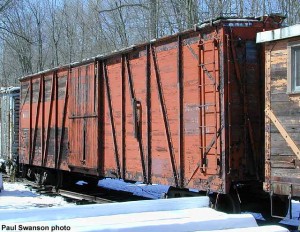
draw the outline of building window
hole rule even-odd
[[[288,45],[288,89],[288,93],[300,93],[300,45],[298,42],[297,44],[293,43]]]

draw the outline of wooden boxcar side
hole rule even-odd
[[[265,50],[266,74],[265,91],[266,95],[265,102],[265,110],[266,114],[265,119],[265,174],[266,176],[264,186],[265,190],[273,194],[295,197],[300,197],[300,150],[299,152],[300,145],[299,128],[300,124],[299,109],[299,92],[295,91],[288,84],[294,85],[289,80],[289,73],[294,69],[292,63],[298,62],[296,66],[299,66],[299,60],[292,59],[289,49],[292,46],[298,45],[300,48],[300,28],[298,24],[287,28],[279,29],[269,32],[261,33],[258,35],[257,42],[264,43]],[[297,74],[299,79],[299,73]]]
[[[278,18],[266,17],[261,19],[221,19],[203,24],[196,30],[191,30],[136,46],[105,56],[95,58],[88,61],[44,72],[21,79],[21,89],[20,162],[36,168],[46,168],[76,172],[105,177],[113,177],[148,183],[160,183],[182,188],[190,188],[221,193],[229,193],[232,182],[257,181],[263,180],[264,165],[262,124],[263,119],[261,99],[263,93],[260,48],[255,43],[256,32],[279,27]]]
[[[68,157],[69,153],[68,146],[69,138],[69,120],[67,116],[68,112],[68,79],[69,71],[66,67],[65,69],[54,70],[21,79],[21,92],[20,115],[20,150],[19,159],[20,163],[27,165],[32,165],[36,167],[43,167],[55,169],[69,170],[68,163]]]
[[[104,105],[105,119],[104,169],[106,176],[143,181],[147,183],[161,183],[183,188],[193,188],[223,193],[228,193],[232,182],[240,182],[252,180],[263,180],[264,160],[262,145],[263,107],[261,101],[263,97],[263,80],[260,49],[255,43],[256,33],[265,30],[279,26],[274,19],[264,18],[265,22],[255,19],[226,19],[204,24],[196,31],[190,31],[156,41],[110,57],[101,59],[100,63],[102,74],[99,78],[104,80],[105,101]]]

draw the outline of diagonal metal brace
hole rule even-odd
[[[224,125],[222,125],[219,129],[217,133],[217,136],[213,138],[212,137],[211,143],[210,141],[208,148],[207,146],[205,153],[204,151],[203,157],[205,157],[209,152],[213,146],[216,142],[216,138],[217,140],[221,134],[222,130],[224,127]],[[187,183],[187,185],[188,185],[199,169],[203,167],[200,166],[202,165],[200,161],[197,164],[197,166],[195,170],[189,179]]]

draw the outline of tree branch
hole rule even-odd
[[[98,12],[99,14],[104,13],[113,12],[111,11],[120,10],[121,8],[130,7],[141,7],[147,9],[148,9],[148,7],[142,4],[123,4],[125,5],[121,5],[114,8],[103,10],[99,10]]]
[[[5,3],[0,6],[0,12],[4,11],[8,5],[13,1],[11,0],[7,0]]]
[[[12,31],[11,31],[8,29],[4,27],[0,26],[0,30],[3,30],[9,33],[19,37],[23,39],[27,42],[31,44],[33,44],[31,40],[30,40],[24,36]]]

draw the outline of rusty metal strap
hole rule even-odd
[[[219,138],[224,127],[224,125],[222,125],[217,132],[217,136],[213,138],[212,139],[209,144],[204,153],[203,157],[205,157],[209,152],[213,146],[216,142],[217,139]],[[188,185],[193,178],[197,172],[201,167],[202,163],[199,161],[197,164],[197,166],[195,170],[189,179],[186,185]]]
[[[92,114],[94,115],[81,115],[73,116],[69,116],[69,119],[75,119],[90,118],[94,118],[99,116],[96,114]]]
[[[276,127],[280,133],[292,150],[299,160],[300,158],[300,151],[298,147],[290,136],[272,111],[272,110],[268,108],[264,111],[266,112],[266,116],[268,116]]]
[[[27,97],[29,92],[30,86],[28,86],[26,93],[20,108],[22,109],[20,111],[24,110],[23,109],[24,103],[25,105],[26,99]]]
[[[205,64],[199,64],[199,65],[204,71],[210,80],[211,80],[214,85],[216,84],[216,82],[214,78],[209,72],[206,67]],[[216,88],[219,89],[219,86]]]
[[[194,58],[198,61],[199,59],[198,55],[196,53],[193,49],[188,43],[184,42],[184,43],[187,47],[191,53]]]

